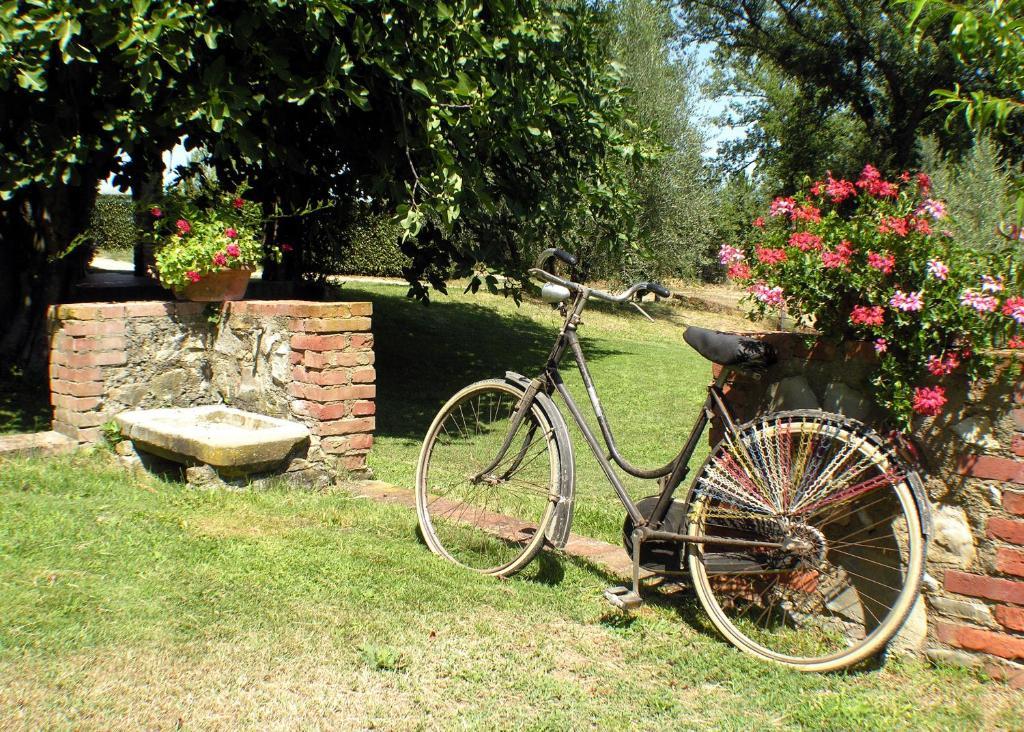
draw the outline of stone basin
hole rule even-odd
[[[282,462],[296,446],[309,439],[309,432],[305,425],[220,405],[184,408],[166,408],[125,411],[115,417],[122,433],[140,449],[177,462],[188,464],[197,462],[211,466],[227,475],[241,475],[266,470]]]

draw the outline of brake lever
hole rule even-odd
[[[642,309],[638,303],[634,300],[630,300],[630,304],[634,307],[646,318],[652,323],[656,322],[647,312]]]

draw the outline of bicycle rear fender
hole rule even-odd
[[[553,518],[547,530],[546,540],[555,548],[564,548],[569,538],[573,516],[575,483],[574,466],[574,456],[566,422],[551,398],[541,390],[536,396],[536,402],[554,429],[556,442],[559,449],[559,458],[560,473],[558,486],[559,498],[555,506]],[[505,373],[505,381],[525,391],[531,383],[530,379],[515,372],[509,371]]]

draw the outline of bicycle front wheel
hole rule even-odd
[[[691,547],[688,561],[698,596],[716,627],[738,648],[755,656],[806,671],[830,671],[848,667],[878,652],[900,629],[917,597],[924,561],[924,545],[919,514],[904,471],[877,436],[861,424],[834,414],[797,412],[770,415],[740,429],[738,436],[727,436],[711,453],[695,483],[688,533],[713,537]],[[713,542],[718,537],[770,543],[775,547],[737,547]]]
[[[509,576],[526,566],[541,549],[559,496],[560,452],[555,428],[536,401],[530,407],[496,466],[485,471],[498,457],[523,391],[503,380],[490,380],[474,383],[455,394],[443,407],[430,426],[419,457],[416,478],[416,499],[420,528],[430,550],[462,566],[488,575]]]

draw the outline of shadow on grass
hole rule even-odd
[[[17,370],[0,367],[0,434],[44,431],[50,429],[51,417],[48,377],[44,371],[21,372]]]
[[[539,324],[526,316],[515,313],[504,314],[482,305],[438,299],[426,306],[407,298],[399,287],[393,295],[345,286],[340,295],[347,300],[369,300],[374,304],[373,325],[377,386],[376,435],[421,440],[440,406],[457,390],[475,381],[503,376],[509,369],[532,377],[540,371],[555,341],[558,329]],[[596,360],[616,353],[599,347],[595,341],[581,338],[588,359]]]

